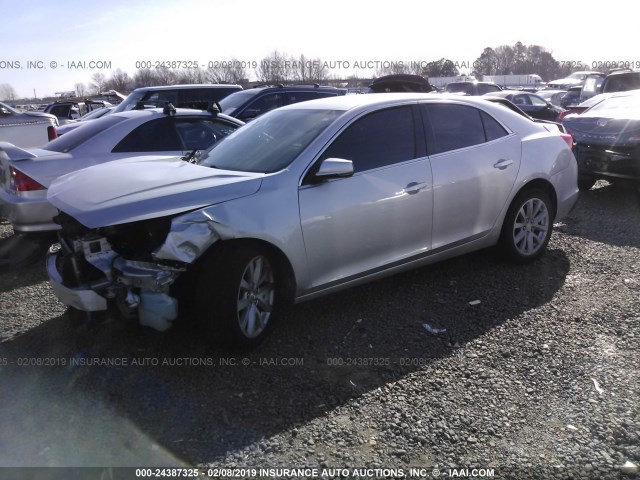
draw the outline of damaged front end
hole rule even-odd
[[[174,283],[209,246],[221,238],[215,227],[216,223],[204,211],[200,210],[177,218],[164,217],[93,229],[87,228],[65,213],[58,214],[55,221],[63,227],[59,237],[59,243],[52,245],[47,255],[47,269],[54,292],[61,302],[76,309],[89,312],[103,311],[114,305],[126,317],[137,316],[141,324],[162,331],[169,328],[178,315],[178,297],[172,290]]]

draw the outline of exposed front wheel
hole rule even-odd
[[[551,236],[553,226],[552,222],[555,210],[549,196],[545,191],[531,188],[523,191],[515,197],[506,215],[501,233],[500,244],[502,251],[508,259],[517,263],[528,263],[536,259],[543,254]]]
[[[250,348],[258,345],[268,334],[275,318],[278,305],[277,271],[273,262],[267,254],[254,247],[241,247],[230,249],[224,249],[207,259],[203,267],[197,291],[197,313],[199,322],[210,339],[219,344],[244,348]]]

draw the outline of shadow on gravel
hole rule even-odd
[[[480,252],[393,277],[290,308],[270,338],[258,349],[246,355],[215,351],[188,322],[164,334],[151,334],[132,325],[116,321],[101,323],[74,322],[65,316],[50,320],[12,340],[0,344],[0,357],[9,360],[0,377],[2,404],[0,415],[0,465],[166,465],[183,461],[191,465],[217,461],[237,450],[308,422],[351,399],[394,382],[415,371],[427,368],[437,358],[456,354],[457,349],[503,323],[524,321],[520,314],[547,303],[562,286],[570,266],[564,251],[550,249],[542,259],[525,267],[497,262],[488,251]],[[444,394],[435,374],[428,387],[437,395]],[[504,357],[520,347],[510,344],[499,346]],[[437,334],[429,333],[422,324],[447,331]],[[32,365],[47,358],[52,366]]]
[[[46,234],[32,235],[15,234],[0,239],[0,292],[12,290],[37,283],[48,279],[45,267],[45,258],[48,247],[57,240],[55,234]]]
[[[593,189],[580,193],[580,197],[573,212],[563,221],[564,225],[557,229],[564,233],[615,246],[623,246],[640,247],[640,190],[635,186],[624,184],[610,184],[600,180]],[[605,220],[595,222],[594,217]],[[624,215],[619,214],[624,207]],[[627,208],[631,205],[636,208]],[[629,220],[630,216],[633,221]]]

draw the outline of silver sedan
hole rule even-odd
[[[372,94],[317,100],[275,109],[228,136],[195,165],[173,160],[146,162],[130,161],[93,167],[60,178],[50,187],[48,200],[61,210],[62,241],[49,252],[48,269],[57,298],[77,310],[99,311],[112,304],[137,315],[141,323],[164,331],[177,319],[179,302],[186,301],[171,288],[177,278],[191,276],[195,315],[210,339],[250,347],[258,344],[270,330],[284,301],[300,302],[378,278],[497,244],[508,259],[525,264],[543,255],[555,222],[569,212],[578,197],[576,160],[570,148],[571,138],[552,125],[538,124],[501,106],[478,98],[427,94]],[[120,182],[104,184],[104,177],[120,178]]]

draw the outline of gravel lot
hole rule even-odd
[[[431,478],[432,468],[494,469],[496,478],[638,478],[630,463],[640,466],[640,203],[635,191],[599,182],[596,188],[582,195],[572,215],[557,225],[546,256],[531,266],[515,266],[498,261],[492,251],[483,251],[290,308],[271,338],[257,350],[243,356],[210,348],[187,321],[162,335],[107,318],[77,323],[67,318],[47,283],[40,251],[33,252],[12,237],[10,225],[0,224],[0,253],[26,256],[19,264],[0,264],[0,466],[160,466],[169,465],[262,468],[344,468],[397,469],[367,473],[409,476],[410,468],[427,468],[421,478]],[[447,331],[430,334],[422,324]]]

